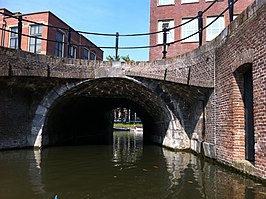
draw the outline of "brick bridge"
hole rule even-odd
[[[126,63],[79,60],[31,54],[27,52],[0,47],[0,119],[0,149],[30,147],[40,147],[52,145],[108,143],[112,140],[112,109],[119,107],[125,107],[135,110],[141,117],[144,127],[144,143],[153,142],[174,149],[190,149],[228,165],[262,178],[266,179],[266,108],[265,82],[266,60],[265,31],[266,11],[265,0],[258,0],[251,5],[228,27],[213,41],[189,53],[174,58],[152,62],[142,62]],[[247,94],[244,88],[248,71],[251,71],[254,97],[253,103],[254,129],[253,135],[254,145],[248,145],[247,126],[245,116],[245,98]]]

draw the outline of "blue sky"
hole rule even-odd
[[[76,30],[88,31],[90,32],[113,33],[119,32],[120,34],[137,33],[144,33],[149,32],[149,0],[99,0],[95,1],[91,0],[0,0],[0,8],[6,8],[12,12],[19,12],[24,13],[44,11],[48,10],[52,12]],[[144,46],[149,45],[149,36],[140,36],[142,37],[126,38],[124,37],[120,39],[119,46]],[[141,60],[145,61],[148,60],[148,49],[138,49],[136,50],[120,50],[118,55],[122,56],[129,55],[131,59],[137,61]],[[99,46],[115,46],[115,38],[111,37],[103,37],[88,35],[86,37]],[[103,49],[104,51],[104,57],[115,54],[114,50]]]

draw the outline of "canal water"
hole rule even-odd
[[[56,198],[61,199],[149,199],[199,199],[203,198],[214,199],[249,199],[266,198],[266,187],[240,175],[229,171],[223,168],[201,160],[192,154],[181,152],[173,152],[158,146],[151,146],[142,145],[142,135],[126,132],[114,132],[114,144],[111,146],[83,146],[46,148],[41,151],[25,150],[4,151],[0,152],[0,199],[52,199]]]

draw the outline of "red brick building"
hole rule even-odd
[[[13,13],[3,7],[0,11],[0,28],[3,28],[0,30],[1,46],[13,48],[18,48],[18,34],[13,32],[18,32],[18,19],[12,16],[22,16],[22,33],[23,34],[21,41],[21,49],[29,52],[42,54],[55,56],[60,57],[68,57],[81,59],[96,60],[103,60],[103,51],[85,37],[77,32],[76,32],[68,25],[63,21],[51,12],[49,11],[40,12],[24,14],[18,13]],[[70,48],[69,50],[67,43],[68,41],[68,29],[72,29],[70,39],[71,37]],[[32,36],[44,39],[43,40],[30,37],[28,36]]]
[[[194,17],[198,15],[198,11],[204,11],[214,0],[150,0],[150,32],[162,31],[163,25],[169,28],[182,24],[188,21]],[[198,34],[193,36],[180,42],[170,45],[167,50],[167,57],[172,57],[191,51],[199,46],[199,41]],[[203,31],[203,44],[215,38],[230,22],[229,15],[228,11],[226,11],[223,16],[219,17],[217,21],[210,25],[207,29]],[[168,34],[167,39],[167,43],[182,39],[198,31],[198,20],[196,19],[183,26],[172,30]],[[210,23],[221,13],[228,7],[228,1],[223,0],[219,0],[207,11],[203,15],[203,27]],[[241,13],[253,0],[242,0],[234,3],[234,17]],[[150,61],[157,60],[162,58],[162,46],[158,47],[150,48],[149,56]],[[159,44],[163,42],[163,33],[158,34],[152,34],[150,37],[150,45],[154,45]]]

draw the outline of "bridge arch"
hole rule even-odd
[[[164,101],[160,98],[161,97],[146,85],[137,80],[127,77],[119,77],[115,78],[101,78],[65,85],[52,91],[44,99],[37,109],[35,116],[35,122],[32,126],[31,141],[35,147],[40,147],[49,145],[82,144],[109,143],[112,139],[112,110],[118,107],[125,107],[136,111],[142,120],[144,128],[144,142],[148,143],[153,142],[173,148],[190,148],[185,144],[190,142],[183,142],[177,146],[175,139],[179,136],[186,140],[190,140],[183,129],[182,131],[181,122],[175,116]]]

